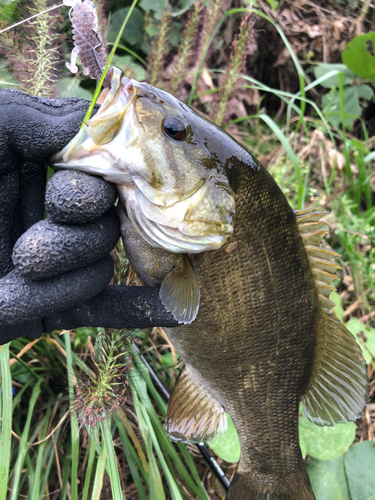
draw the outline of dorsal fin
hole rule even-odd
[[[166,429],[169,436],[172,440],[177,441],[187,442],[191,441],[195,442],[208,441],[221,434],[227,429],[227,424],[226,415],[223,407],[208,393],[206,389],[193,375],[188,367],[184,367],[178,379],[168,402],[166,424]]]
[[[339,254],[319,246],[322,238],[327,232],[320,228],[326,223],[319,219],[328,212],[313,208],[295,211],[296,220],[308,257],[320,301],[320,316],[317,334],[317,344],[311,378],[302,398],[305,415],[315,424],[331,426],[336,423],[355,420],[361,415],[367,400],[368,386],[367,374],[359,346],[351,334],[331,312],[332,303],[329,299],[329,295],[335,288],[331,286],[331,282],[336,279],[335,273],[340,267],[331,260]]]

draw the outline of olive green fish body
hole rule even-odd
[[[127,79],[114,68],[111,88],[99,112],[53,161],[58,167],[76,169],[103,176],[117,185],[121,202],[119,208],[124,243],[130,262],[146,285],[160,287],[160,297],[164,305],[182,325],[166,332],[185,364],[169,400],[166,422],[167,433],[176,441],[208,441],[226,430],[226,411],[232,417],[241,443],[241,458],[227,500],[314,500],[299,446],[298,427],[300,400],[308,418],[318,425],[328,425],[357,419],[362,413],[367,397],[367,375],[354,339],[332,314],[329,298],[337,266],[332,260],[337,254],[319,246],[324,233],[321,209],[307,209],[294,212],[271,175],[234,139],[170,94],[146,84]]]
[[[228,172],[236,195],[236,213],[235,230],[229,242],[222,249],[206,254],[201,265],[196,268],[201,294],[200,309],[195,323],[167,330],[167,334],[188,367],[198,374],[201,382],[232,417],[240,439],[241,455],[239,470],[246,481],[247,495],[230,498],[256,498],[253,493],[290,493],[295,490],[298,499],[313,498],[311,491],[305,498],[301,493],[302,487],[309,491],[306,473],[299,447],[298,428],[298,409],[300,400],[311,374],[316,338],[318,303],[306,254],[297,227],[294,214],[274,180],[261,165],[236,161]]]

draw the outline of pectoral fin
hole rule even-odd
[[[227,429],[227,424],[226,415],[224,409],[193,376],[189,371],[185,366],[178,379],[168,402],[166,425],[166,429],[169,436],[172,440],[177,441],[187,442],[191,441],[196,442],[208,441],[222,433]]]
[[[174,317],[178,322],[188,324],[195,320],[199,307],[200,294],[198,280],[192,265],[187,255],[183,255],[182,265],[174,269],[167,274],[162,283],[160,291],[160,297],[162,302],[166,309],[172,313]]]
[[[361,416],[368,397],[368,382],[366,369],[362,357],[359,346],[351,334],[330,311],[333,304],[329,299],[330,292],[336,289],[329,284],[336,278],[334,273],[340,267],[331,261],[337,254],[319,246],[321,239],[326,232],[320,228],[325,223],[319,219],[326,213],[318,209],[307,209],[299,211],[295,211],[297,223],[304,243],[317,289],[321,307],[319,323],[317,333],[317,344],[311,378],[302,399],[305,414],[313,422],[318,425],[332,426],[336,423],[355,420]]]

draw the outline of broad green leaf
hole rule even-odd
[[[337,424],[332,427],[321,427],[316,425],[309,421],[303,413],[299,420],[299,425],[300,441],[302,441],[308,455],[315,458],[322,460],[334,459],[345,453],[353,441],[355,436],[356,425],[352,422]]]
[[[344,457],[342,456],[329,460],[318,460],[311,457],[307,463],[306,466],[312,486],[314,492],[317,500],[349,500],[349,494],[344,467]]]
[[[160,20],[163,16],[165,10],[166,4],[165,0],[141,0],[140,4],[139,4],[146,12],[150,12],[151,10],[155,13],[154,15],[156,19]]]
[[[364,78],[368,79],[375,83],[375,57],[371,55],[375,52],[375,32],[364,34],[356,37],[348,43],[346,48],[342,53],[342,59],[344,63],[350,70]],[[369,45],[372,46],[372,54],[368,50]]]
[[[345,87],[343,91],[345,107],[344,111],[345,119],[345,125],[346,129],[352,129],[353,127],[354,120],[360,117],[362,108],[361,107],[359,99],[364,98],[368,100],[372,99],[373,91],[368,85],[363,84],[361,85],[354,85],[349,87]],[[341,120],[340,99],[338,91],[334,92],[330,92],[322,97],[322,106],[325,111],[325,115],[334,127],[338,128],[341,124]]]
[[[132,45],[141,43],[143,39],[143,14],[141,10],[137,8],[135,8],[132,13],[131,18],[131,22],[129,22],[124,31],[122,37],[124,41]],[[127,7],[119,10],[114,13],[111,19],[110,28],[108,34],[108,42],[114,43],[125,19],[130,9],[131,8]]]
[[[240,444],[238,436],[234,425],[232,420],[228,414],[227,415],[228,428],[226,432],[209,442],[208,443],[210,447],[215,453],[219,457],[224,460],[231,463],[235,463],[239,461],[240,455]]]
[[[352,500],[375,500],[375,475],[374,471],[375,459],[375,445],[373,441],[364,441],[355,444],[350,448],[345,457],[345,468]]]
[[[80,80],[75,77],[66,77],[58,80],[56,84],[58,96],[61,97],[75,97],[91,101],[92,97],[92,93],[84,88],[80,87]]]
[[[348,330],[352,333],[361,347],[363,355],[367,364],[370,364],[375,357],[375,329],[367,326],[361,322],[358,318],[353,317],[347,322],[346,326]]]
[[[352,72],[343,64],[334,64],[322,63],[314,68],[314,74],[317,79],[333,71],[335,71],[343,73],[343,84],[344,86],[352,83],[356,78],[357,80],[357,75]],[[339,87],[338,74],[329,77],[325,80],[322,80],[319,84],[326,88]]]

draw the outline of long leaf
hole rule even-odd
[[[33,389],[29,403],[28,413],[22,434],[18,449],[18,455],[15,466],[14,471],[14,477],[13,481],[12,490],[11,500],[17,500],[20,483],[21,476],[26,454],[28,450],[28,446],[30,426],[31,421],[33,414],[34,408],[41,391],[40,387],[43,380],[39,379]]]
[[[82,496],[82,500],[87,500],[91,483],[91,479],[92,471],[93,466],[95,457],[96,444],[98,440],[98,435],[97,428],[95,428],[90,432],[89,450],[89,454],[85,477],[84,487]]]
[[[6,344],[0,347],[0,373],[1,377],[0,394],[0,500],[6,500],[7,494],[8,481],[10,464],[11,446],[12,414],[12,381],[9,363],[9,343]]]
[[[148,414],[146,409],[142,404],[141,410],[151,438],[152,444],[155,450],[167,481],[172,498],[172,500],[184,500],[180,492],[177,484],[170,469],[169,468],[165,460],[155,433]]]
[[[105,466],[107,458],[106,447],[102,446],[97,463],[94,481],[92,494],[91,496],[91,500],[100,500],[101,493],[103,485],[104,474],[105,470]]]
[[[106,461],[106,469],[107,469],[111,484],[111,488],[113,500],[125,500],[125,497],[122,492],[119,474],[116,457],[110,426],[111,419],[108,419],[100,423],[101,430],[103,439],[103,445],[105,445],[108,457]]]
[[[35,476],[30,493],[30,500],[39,500],[40,488],[40,483],[42,471],[42,466],[45,448],[47,441],[45,441],[38,445],[38,450],[36,463],[35,468]],[[43,429],[40,438],[42,441],[46,437],[49,421],[51,413],[51,406],[49,406],[45,415],[43,419]]]
[[[147,495],[140,476],[140,471],[147,484],[149,479],[148,474],[148,470],[146,471],[138,457],[121,423],[118,427],[119,432],[121,441],[128,465],[139,495],[141,500],[147,500]]]
[[[303,207],[304,195],[304,184],[300,167],[299,162],[290,145],[287,139],[281,130],[278,126],[269,116],[264,114],[261,114],[257,116],[262,119],[272,130],[276,135],[284,147],[291,161],[297,177],[298,185],[298,207],[299,209]]]
[[[78,500],[78,469],[79,447],[79,431],[76,411],[72,411],[70,416],[71,426],[71,500]],[[70,332],[66,331],[64,334],[66,356],[67,366],[68,382],[70,401],[71,405],[73,405],[74,390],[73,383],[73,371],[72,354],[70,338]]]

